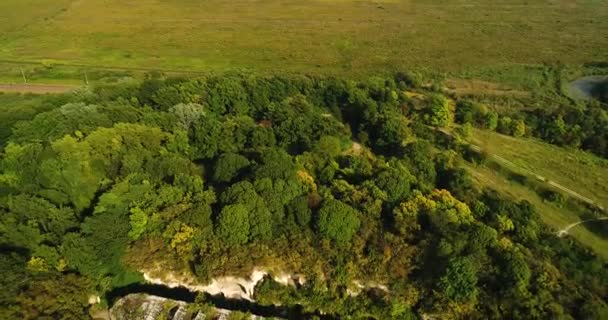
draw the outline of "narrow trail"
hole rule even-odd
[[[571,229],[579,225],[589,222],[600,221],[604,220],[608,220],[608,217],[599,217],[601,218],[590,219],[584,220],[571,224],[567,226],[563,229],[558,231],[557,234],[559,237],[563,237],[567,235],[570,229]]]
[[[517,165],[510,161],[502,157],[492,154],[488,154],[492,159],[505,165],[512,168],[516,169],[536,178],[536,179],[540,181],[548,184],[564,192],[565,192],[571,196],[600,209],[602,211],[604,211],[604,207],[589,198],[582,195],[560,184],[550,180],[534,172]],[[469,146],[474,150],[478,152],[482,152],[482,148],[476,145],[470,144]]]
[[[592,200],[566,187],[548,179],[529,170],[516,165],[510,161],[501,157],[497,155],[488,155],[494,160],[510,167],[518,169],[522,171],[531,176],[535,177],[536,179],[562,191],[577,199],[599,209],[601,212],[605,212],[604,207]],[[600,217],[598,218],[583,220],[573,223],[558,231],[557,234],[558,237],[564,237],[568,234],[569,230],[579,225],[589,222],[608,220],[608,217]],[[481,147],[471,144],[470,147],[478,152],[482,151]]]
[[[501,164],[526,174],[535,178],[541,182],[545,183],[566,193],[571,196],[600,210],[601,212],[606,213],[606,211],[604,207],[591,199],[580,194],[556,182],[550,180],[532,171],[517,165],[514,163],[500,156],[493,154],[488,154],[489,157],[495,161]],[[567,226],[557,232],[558,237],[563,237],[567,235],[570,229],[582,224],[589,222],[608,220],[607,216],[602,216],[597,218],[578,221]],[[470,143],[469,146],[474,152],[481,152],[484,150],[480,146]],[[453,137],[455,135],[446,129],[442,128],[438,128],[439,131],[445,134]]]
[[[605,212],[605,208],[598,203],[589,198],[582,195],[569,188],[566,187],[556,182],[550,180],[541,175],[520,166],[500,156],[493,154],[487,154],[490,158],[506,166],[524,173],[537,179],[538,180],[558,189],[579,200],[599,209],[600,211]],[[483,150],[480,146],[469,143],[469,147],[473,150],[477,152],[482,152]],[[453,134],[445,129],[438,129],[442,132],[451,136],[453,136]]]
[[[0,92],[11,93],[31,93],[36,94],[59,93],[63,93],[68,92],[77,88],[79,86],[71,85],[47,84],[0,84]]]

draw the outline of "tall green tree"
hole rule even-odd
[[[251,227],[249,219],[249,214],[247,209],[243,204],[226,205],[220,212],[216,229],[217,233],[221,240],[228,244],[233,246],[245,244],[249,241],[250,231]]]
[[[360,224],[359,213],[353,208],[338,200],[329,199],[324,202],[318,214],[317,229],[321,235],[336,242],[338,245],[344,245],[348,243],[357,232],[359,230]]]
[[[238,154],[232,153],[223,154],[216,160],[213,172],[213,180],[219,182],[229,182],[233,179],[236,178],[239,173],[250,165],[250,161],[246,158]]]
[[[439,286],[448,299],[458,302],[467,302],[475,299],[478,294],[477,279],[477,271],[474,264],[469,258],[463,257],[455,258],[450,261],[443,276],[439,279]]]
[[[444,96],[437,94],[430,96],[428,103],[428,111],[425,117],[426,123],[433,126],[438,127],[444,127],[450,124],[453,116],[452,116],[449,105],[449,101]]]

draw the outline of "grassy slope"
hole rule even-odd
[[[608,160],[604,159],[582,151],[565,149],[542,142],[535,139],[523,138],[515,138],[484,130],[476,130],[474,142],[490,153],[500,156],[522,167],[573,190],[582,195],[591,199],[608,209]]]
[[[532,1],[512,0],[487,1],[483,0],[397,0],[393,1],[301,0],[282,1],[276,0],[211,0],[207,1],[187,0],[160,1],[156,0],[3,0],[0,4],[0,59],[54,60],[99,65],[199,70],[222,70],[240,68],[350,74],[367,74],[398,69],[425,68],[442,71],[489,70],[498,67],[561,61],[568,64],[577,64],[594,60],[607,60],[608,38],[597,35],[608,34],[608,0],[536,0]]]
[[[490,154],[501,156],[519,166],[535,173],[539,174],[599,203],[605,207],[608,203],[608,160],[602,159],[591,154],[575,150],[560,148],[531,138],[515,138],[484,130],[475,130],[474,143],[480,146]],[[580,221],[585,209],[577,205],[569,205],[562,208],[546,202],[532,189],[511,180],[500,173],[488,168],[467,166],[477,182],[484,186],[489,187],[518,200],[528,200],[541,212],[542,220],[557,231],[572,223]],[[579,226],[570,230],[570,235],[592,249],[608,261],[608,239],[604,239],[583,226]]]
[[[544,222],[555,230],[559,230],[568,225],[579,221],[580,208],[570,207],[560,208],[550,203],[545,202],[538,196],[536,192],[527,187],[512,181],[504,176],[489,168],[481,167],[466,166],[475,179],[480,185],[496,190],[502,194],[509,196],[516,200],[526,200],[533,204],[535,208],[539,211]],[[589,230],[583,226],[579,226],[570,230],[569,234],[603,258],[608,262],[608,240],[602,238]]]

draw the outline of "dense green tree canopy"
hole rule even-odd
[[[323,235],[328,238],[335,241],[337,244],[344,245],[351,240],[360,227],[360,221],[359,214],[356,210],[340,201],[330,199],[325,202],[320,209],[317,224],[318,231]]]
[[[477,271],[472,261],[468,258],[454,258],[449,264],[444,275],[439,279],[439,286],[444,292],[448,299],[459,302],[468,301],[475,298],[478,293],[477,282]]]
[[[229,182],[233,179],[237,177],[240,171],[248,167],[250,163],[247,158],[238,154],[232,153],[227,153],[220,155],[216,161],[213,172],[213,180],[219,182]]]
[[[240,204],[231,205],[225,206],[220,213],[218,218],[217,231],[218,235],[228,244],[233,245],[238,245],[247,243],[249,239],[251,226],[250,222],[249,213],[246,206]]]
[[[0,236],[0,266],[4,274],[0,282],[0,319],[87,319],[90,307],[86,300],[91,293],[103,297],[144,281],[139,271],[161,270],[204,282],[220,275],[244,275],[259,267],[303,276],[307,281],[295,286],[283,286],[268,278],[256,289],[255,300],[345,319],[412,319],[428,316],[450,319],[600,319],[605,314],[608,279],[606,262],[571,238],[557,238],[533,205],[482,187],[468,170],[484,164],[480,161],[463,165],[470,156],[461,139],[452,139],[436,128],[449,129],[453,118],[469,131],[476,126],[516,136],[535,136],[555,144],[579,147],[606,157],[608,117],[603,104],[589,102],[578,111],[564,106],[513,112],[491,111],[492,103],[445,96],[438,86],[427,86],[415,73],[401,73],[394,77],[379,77],[358,81],[337,78],[288,75],[263,76],[235,74],[183,79],[152,75],[141,81],[131,80],[101,85],[82,92],[36,98],[16,109],[24,114],[12,116],[0,112],[0,123],[13,127],[0,133]],[[577,205],[564,198],[564,205]]]

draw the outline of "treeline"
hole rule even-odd
[[[500,115],[494,111],[489,111],[485,105],[468,100],[463,100],[458,102],[456,110],[456,118],[459,123],[464,124],[468,123],[477,127],[483,128],[518,137],[526,135],[536,137],[552,144],[585,150],[596,154],[601,157],[608,158],[608,106],[597,101],[589,101],[583,109],[566,106],[547,109],[539,108],[524,111],[514,115]]]
[[[14,125],[0,160],[0,243],[2,247],[1,318],[45,318],[80,319],[87,317],[88,297],[143,280],[136,270],[152,266],[191,274],[203,281],[222,274],[249,273],[254,266],[266,266],[304,275],[308,281],[297,287],[282,287],[268,279],[255,290],[260,303],[298,304],[310,312],[318,310],[343,318],[414,319],[427,315],[439,318],[497,319],[598,318],[607,314],[608,272],[604,261],[571,241],[559,239],[543,225],[535,209],[527,202],[515,203],[490,190],[480,190],[459,164],[462,160],[459,141],[448,141],[432,129],[464,118],[462,102],[455,108],[438,92],[425,92],[410,74],[357,82],[342,79],[299,76],[266,77],[236,74],[192,79],[151,78],[141,82],[121,82],[50,99],[51,109]],[[355,296],[356,282],[386,284],[386,290],[372,285]],[[424,93],[424,98],[410,94],[414,88]],[[487,112],[483,121],[496,122]]]

